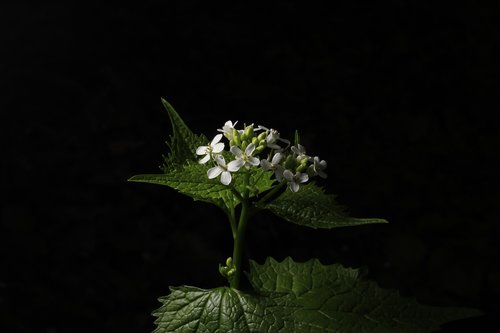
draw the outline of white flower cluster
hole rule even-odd
[[[267,171],[273,171],[277,181],[281,183],[286,181],[289,188],[292,192],[297,192],[301,184],[307,182],[311,177],[318,176],[326,178],[325,170],[327,166],[326,161],[322,160],[317,156],[313,157],[306,154],[305,148],[299,144],[291,146],[290,141],[281,138],[278,131],[261,126],[254,128],[253,124],[246,126],[242,129],[235,129],[237,122],[227,121],[220,131],[207,146],[201,146],[196,149],[196,155],[203,156],[198,163],[204,164],[213,160],[214,166],[207,171],[208,178],[213,179],[219,176],[222,184],[229,185],[233,179],[231,173],[236,173],[243,167],[247,168],[260,167]],[[222,154],[226,144],[221,141],[224,136],[229,142],[230,152],[234,158],[227,164]],[[259,154],[263,153],[267,149],[267,158],[260,159]]]

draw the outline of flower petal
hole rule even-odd
[[[275,174],[277,181],[281,183],[283,180],[284,179],[283,174],[283,167],[279,165],[276,167]]]
[[[264,159],[263,158],[260,162],[260,164],[265,171],[271,170],[272,169],[272,165],[268,160]]]
[[[242,159],[237,159],[232,161],[227,164],[227,170],[231,172],[235,172],[239,170],[245,163]]]
[[[245,154],[248,156],[251,156],[255,149],[255,145],[252,143],[248,144],[248,145],[245,150]]]
[[[232,146],[231,148],[230,146],[230,152],[234,154],[235,156],[240,157],[242,156],[242,152],[240,148],[236,146]]]
[[[253,166],[258,166],[260,163],[259,159],[255,157],[249,157],[248,162],[250,164]]]
[[[291,191],[295,193],[296,192],[298,191],[300,187],[299,184],[298,184],[294,182],[291,182],[288,184]]]
[[[217,134],[213,139],[210,145],[213,147],[221,140],[223,135],[221,134]]]
[[[202,155],[206,154],[207,150],[207,146],[201,146],[196,149],[196,154],[198,155]]]
[[[220,153],[224,148],[225,144],[220,142],[218,143],[217,143],[213,146],[212,151],[215,153]]]
[[[284,156],[280,153],[276,153],[276,155],[275,153],[272,159],[272,163],[273,165],[277,165],[281,160],[283,157]]]
[[[225,185],[229,185],[232,179],[231,173],[227,171],[223,171],[221,177],[221,183]]]
[[[213,179],[215,178],[223,172],[223,169],[221,167],[217,166],[216,166],[212,168],[211,168],[207,171],[207,175],[209,179]]]
[[[200,164],[204,164],[208,161],[210,160],[210,155],[208,154],[206,155],[201,159],[198,161]]]
[[[216,163],[224,169],[226,166],[225,160],[223,156],[216,154],[218,155],[213,155],[213,157]]]
[[[298,173],[295,178],[297,179],[298,183],[303,183],[308,181],[309,180],[309,176],[305,173]]]
[[[289,182],[293,182],[294,178],[293,180],[293,174],[289,169],[283,171],[283,177]]]

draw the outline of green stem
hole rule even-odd
[[[236,238],[237,230],[236,219],[235,215],[235,211],[234,207],[231,207],[228,215],[230,222],[231,229],[233,237],[234,240]]]
[[[241,195],[234,187],[234,186],[231,185],[230,188],[231,191],[240,202],[244,201],[243,200],[243,199]]]
[[[273,188],[256,203],[256,207],[257,206],[264,203],[276,194],[279,190],[285,186],[286,182],[283,182],[277,185]]]
[[[245,189],[243,193],[241,202],[242,206],[240,214],[239,219],[236,235],[234,242],[233,257],[233,267],[235,271],[234,275],[230,279],[230,287],[235,289],[239,289],[240,285],[242,266],[244,244],[246,229],[248,221],[249,215],[249,190],[248,188],[250,175],[249,172],[246,172],[245,177]]]

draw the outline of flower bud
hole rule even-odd
[[[263,132],[261,133],[256,137],[260,140],[259,141],[265,140],[267,135],[267,133],[265,132]]]
[[[307,168],[307,164],[302,164],[302,163],[296,168],[296,172],[300,172],[300,173],[304,172]]]
[[[294,170],[296,166],[296,161],[293,157],[292,155],[288,155],[285,160],[284,162],[284,166],[285,168],[290,170]]]
[[[245,150],[248,145],[248,142],[245,140],[241,142],[241,149],[244,150]]]
[[[249,125],[251,126],[247,126],[244,131],[244,135],[249,139],[254,137],[254,135],[253,126]]]
[[[231,268],[227,273],[227,277],[231,277],[232,276],[236,273],[236,269],[235,268]]]
[[[237,130],[233,128],[233,140],[235,145],[238,146],[242,143],[241,142],[240,136]]]
[[[253,137],[251,141],[252,141],[252,143],[256,146],[258,146],[259,141],[257,137]]]
[[[229,267],[231,267],[233,263],[232,258],[233,257],[228,257],[226,260],[226,265]]]
[[[266,148],[265,141],[264,142],[260,142],[262,143],[258,146],[257,147],[255,150],[256,153],[259,154]]]
[[[222,266],[219,263],[219,271],[222,276],[227,277],[228,275],[228,267]]]

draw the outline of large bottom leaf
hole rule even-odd
[[[178,332],[239,333],[261,332],[266,333],[311,333],[319,332],[354,333],[427,333],[438,329],[441,324],[458,319],[479,315],[478,311],[472,309],[432,307],[418,304],[415,300],[400,297],[396,291],[381,289],[374,283],[361,278],[357,270],[345,268],[340,265],[322,265],[317,259],[299,264],[288,258],[281,262],[269,259],[261,265],[251,261],[250,271],[247,275],[255,290],[249,293],[225,287],[208,290],[185,286],[171,289],[171,294],[160,299],[164,305],[152,314],[157,317],[156,323],[158,326],[154,333]]]
[[[155,322],[158,326],[154,333],[179,332],[214,332],[227,333],[231,332],[238,333],[265,332],[291,332],[281,316],[276,316],[286,310],[277,306],[276,301],[281,296],[273,297],[261,297],[226,287],[207,290],[194,287],[184,286],[171,289],[171,294],[159,299],[164,305],[152,314],[158,318]]]

